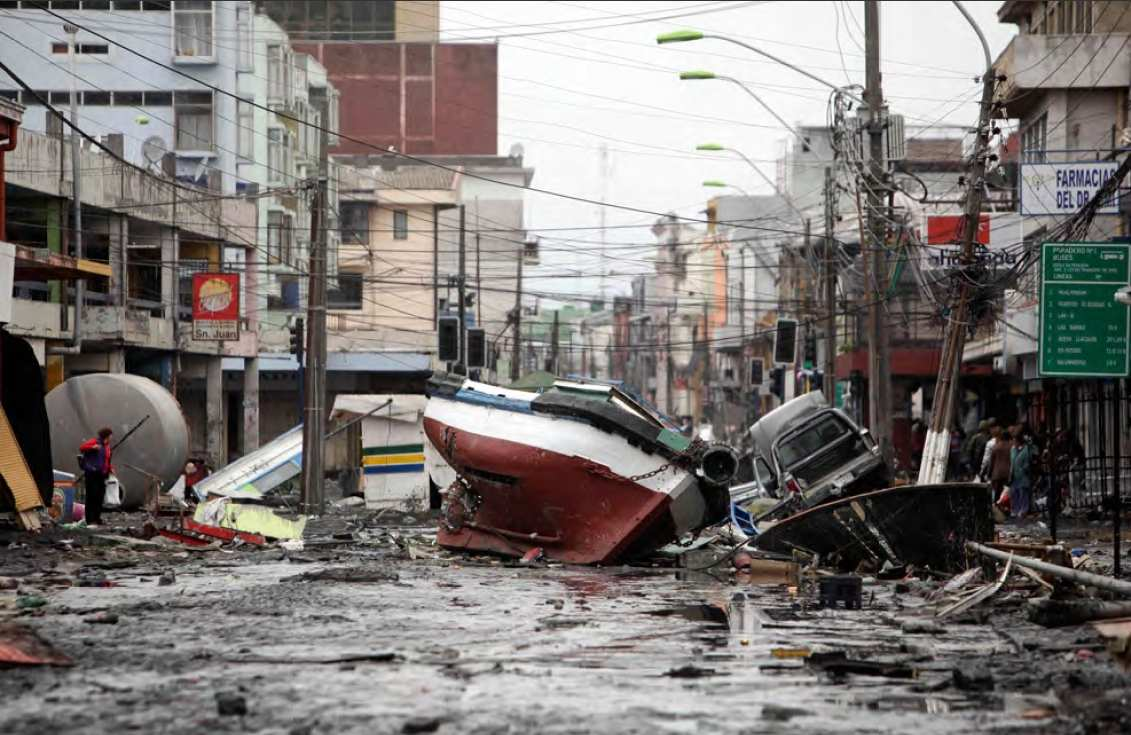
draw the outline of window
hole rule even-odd
[[[1023,129],[1022,134],[1022,160],[1029,163],[1046,161],[1047,135],[1047,112],[1040,114],[1042,115]]]
[[[393,223],[394,239],[402,240],[408,238],[408,214],[407,210],[394,210],[393,217]]]
[[[284,28],[293,39],[310,40],[393,40],[395,32],[395,3],[391,0],[383,0],[360,2],[353,0],[287,0],[283,2],[262,2],[263,9],[273,20]]]
[[[293,217],[285,212],[271,209],[268,213],[267,222],[267,255],[269,262],[279,262],[290,264],[293,254],[294,233],[293,228]]]
[[[173,94],[170,92],[143,92],[143,104],[147,107],[169,107],[173,106]]]
[[[237,62],[239,71],[254,71],[254,64],[253,30],[250,16],[250,7],[241,3],[236,10],[237,39],[238,53]]]
[[[1037,7],[1032,33],[1054,35],[1089,34],[1094,31],[1093,2],[1089,0],[1051,0],[1042,7]]]
[[[173,8],[174,14],[173,25],[175,56],[179,58],[192,58],[209,59],[214,55],[213,42],[213,3],[209,0],[177,0]]]
[[[363,284],[363,275],[359,273],[348,273],[338,272],[338,287],[327,292],[327,305],[329,309],[350,310],[360,310],[362,306]]]
[[[98,55],[103,56],[109,54],[109,45],[97,43],[78,43],[76,53],[79,55]],[[51,43],[51,48],[52,54],[59,55],[69,55],[69,43],[63,42]]]
[[[211,92],[175,92],[174,97],[174,118],[176,150],[192,150],[209,151],[213,149],[213,101]]]
[[[268,98],[274,100],[284,99],[286,90],[284,72],[283,46],[278,45],[269,45],[266,50],[267,68],[267,78]]]
[[[243,158],[250,159],[254,158],[254,107],[250,101],[241,99],[237,101],[238,135],[237,154]]]
[[[293,165],[291,140],[289,132],[284,128],[268,128],[267,156],[268,176],[269,181],[288,183],[292,176]]]
[[[113,94],[113,106],[141,106],[143,103],[143,92],[114,91]]]
[[[339,207],[341,218],[341,235],[343,243],[367,245],[369,241],[368,232],[368,213],[369,205],[364,202],[342,202]]]
[[[94,91],[88,91],[83,93],[83,104],[87,106],[109,106],[111,103],[111,93],[103,91],[96,92]]]

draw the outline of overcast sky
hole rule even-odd
[[[499,37],[499,153],[521,142],[527,165],[535,167],[534,187],[655,211],[697,216],[716,189],[702,188],[703,179],[720,179],[758,195],[772,192],[748,165],[723,153],[695,153],[696,144],[712,141],[740,149],[772,177],[788,132],[738,86],[724,81],[679,81],[679,70],[707,70],[735,77],[750,85],[787,123],[824,125],[829,89],[734,44],[713,40],[657,46],[656,34],[683,28],[728,35],[775,54],[834,84],[864,83],[863,2],[588,2],[442,2],[441,21],[444,40]],[[980,88],[974,78],[984,70],[983,53],[974,31],[950,2],[881,2],[881,63],[884,93],[893,111],[904,114],[908,124],[974,125]],[[527,193],[527,226],[544,234],[542,275],[599,272],[600,207],[537,193]],[[626,293],[629,275],[645,271],[648,248],[625,250],[624,243],[653,243],[648,227],[607,229],[608,268],[622,276],[608,280],[609,293]],[[1017,29],[996,21],[997,2],[967,2],[967,7],[985,32],[995,59]],[[597,278],[547,278],[529,284],[544,291],[594,294]],[[655,216],[607,208],[605,224],[612,226],[651,224]],[[602,144],[607,146],[608,178],[602,176]],[[678,14],[687,16],[654,22],[641,19]],[[571,30],[612,23],[628,24],[589,30]]]

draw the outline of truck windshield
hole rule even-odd
[[[851,428],[842,421],[834,414],[825,414],[809,425],[783,440],[776,448],[779,462],[784,469],[792,471],[797,466],[853,433]]]

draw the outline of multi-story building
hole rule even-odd
[[[439,43],[439,3],[435,0],[412,2],[388,0],[256,0],[256,5],[288,32],[297,50],[308,53],[327,67],[331,82],[342,92],[342,138],[335,151],[339,153],[366,154],[391,148],[409,154],[494,155],[497,151],[497,86],[498,48],[496,43]]]

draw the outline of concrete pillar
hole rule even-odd
[[[226,465],[226,443],[224,439],[224,400],[222,362],[221,356],[207,356],[206,361],[206,394],[205,398],[206,410],[206,451],[209,462],[214,469]]]
[[[177,292],[178,280],[178,273],[175,265],[178,261],[178,252],[176,230],[172,227],[162,227],[160,240],[162,265],[161,272],[161,299],[164,303],[164,319],[175,319],[177,310],[179,296]]]
[[[242,451],[245,455],[259,448],[259,358],[245,358],[244,373],[243,400],[243,432]]]
[[[128,217],[124,215],[110,217],[108,223],[109,261],[111,269],[109,301],[112,305],[125,306],[128,292],[127,279],[129,227]]]
[[[113,349],[108,354],[108,372],[121,374],[126,372],[126,353],[124,349]]]

